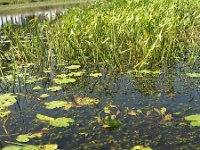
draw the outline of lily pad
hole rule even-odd
[[[78,69],[82,66],[78,65],[70,65],[72,66],[68,66],[65,68],[70,69]]]
[[[17,136],[16,140],[19,142],[24,142],[24,143],[29,141],[30,139],[38,137],[38,138],[42,137],[42,134],[44,133],[40,132],[39,133],[31,134],[26,134]]]
[[[46,98],[50,96],[47,94],[43,94],[39,96],[41,97],[39,98]]]
[[[4,111],[6,110],[0,110],[0,117],[3,118],[7,116],[12,112],[8,110]]]
[[[47,116],[39,114],[38,114],[35,116],[39,119],[43,121],[49,121],[54,120],[54,118]]]
[[[68,76],[65,74],[60,74],[55,76],[58,78],[64,78]]]
[[[41,90],[42,89],[41,86],[36,86],[32,89],[35,90]]]
[[[194,78],[200,78],[200,73],[194,73],[196,72],[192,73],[186,73],[186,76]]]
[[[200,114],[196,114],[194,115],[187,116],[186,115],[185,120],[190,121],[190,125],[193,126],[200,126]]]
[[[74,76],[79,77],[83,75],[85,72],[80,72],[82,71],[78,72],[72,72],[66,75],[69,76],[71,76],[69,77]]]
[[[69,123],[75,122],[74,121],[74,120],[70,118],[60,117],[62,118],[58,118],[50,121],[50,125],[54,126],[55,127],[66,127],[70,125]]]
[[[143,146],[141,145],[136,145],[138,146],[134,146],[131,150],[152,150],[152,148]]]
[[[50,87],[46,89],[54,92],[61,90],[63,88],[60,86],[52,86],[54,87]]]
[[[13,145],[11,146],[7,146],[2,149],[3,150],[22,150],[22,146]]]
[[[40,78],[32,77],[24,82],[27,84],[32,84],[39,81],[43,80],[43,78]]]
[[[102,73],[91,73],[90,76],[93,77],[97,77],[95,78],[100,77],[102,76]]]
[[[11,93],[7,93],[7,94],[0,95],[0,110],[7,108],[7,107],[11,106],[16,103],[16,99],[14,95],[13,97]]]
[[[129,70],[128,73],[137,72],[135,73],[148,74],[159,75],[163,73],[159,70],[149,70],[143,69],[145,70]]]
[[[104,123],[103,127],[106,128],[117,128],[121,126],[122,125],[121,122],[114,120],[110,120],[106,119],[105,121],[104,119]]]
[[[56,84],[64,84],[76,82],[77,81],[73,78],[55,78],[54,81]]]
[[[57,150],[58,146],[57,144],[48,144],[46,145],[26,145],[22,146],[14,145],[4,147],[2,150]]]
[[[44,150],[57,150],[58,146],[57,144],[47,144],[39,147],[41,148],[39,149]]]
[[[59,117],[61,118],[54,118],[47,116],[39,114],[38,113],[36,117],[41,120],[44,121],[48,122],[49,124],[55,127],[66,127],[70,125],[69,123],[71,123],[75,121],[71,118]]]
[[[86,97],[82,97],[84,98],[80,97],[76,99],[76,103],[83,106],[88,105],[95,105],[99,104],[99,100],[94,98]]]
[[[67,105],[67,102],[65,101],[53,101],[51,102],[46,102],[45,104],[47,109],[53,109],[63,107]]]
[[[27,134],[25,135],[21,135],[17,136],[16,140],[19,142],[28,142],[31,137],[32,139],[32,136]]]

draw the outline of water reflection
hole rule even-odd
[[[19,25],[23,25],[23,26],[27,25],[27,24],[29,21],[37,16],[38,17],[38,21],[40,22],[45,18],[47,17],[49,19],[53,19],[56,15],[58,13],[62,13],[62,14],[68,10],[66,9],[61,10],[53,9],[55,10],[45,11],[40,11],[33,13],[29,13],[13,15],[0,16],[0,29],[7,25],[8,25],[9,21],[12,24]]]

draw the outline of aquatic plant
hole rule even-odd
[[[106,1],[100,1],[85,8],[72,8],[64,15],[60,15],[52,22],[48,20],[41,24],[37,24],[37,17],[26,29],[15,29],[11,26],[4,30],[4,33],[11,42],[11,46],[8,54],[13,61],[21,61],[32,62],[41,67],[58,64],[65,62],[78,62],[82,64],[91,64],[95,66],[101,63],[105,66],[116,67],[120,70],[124,70],[128,67],[141,68],[157,68],[164,64],[175,64],[181,61],[188,63],[193,63],[198,61],[200,53],[199,39],[200,35],[199,28],[200,24],[199,19],[200,13],[199,0],[176,0],[172,1],[160,0],[156,1],[152,0],[110,0]]]

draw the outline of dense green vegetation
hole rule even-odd
[[[135,1],[125,0],[121,1],[113,1],[99,2],[85,9],[75,8],[68,11],[66,15],[58,17],[53,23],[48,21],[43,24],[37,24],[36,22],[24,29],[23,32],[13,30],[12,27],[9,27],[9,32],[5,33],[11,42],[10,56],[14,60],[37,63],[41,66],[43,62],[47,65],[51,64],[50,60],[55,59],[60,63],[71,60],[77,60],[81,63],[91,62],[95,64],[101,63],[115,67],[117,66],[120,70],[128,66],[136,67],[154,67],[158,65],[178,62],[183,61],[187,63],[192,63],[199,59],[200,52],[199,45],[200,25],[199,16],[200,18],[199,0],[191,1],[174,0],[174,1],[161,0],[157,1],[151,0],[139,0]],[[25,38],[28,32],[31,32],[31,38]],[[46,61],[43,61],[44,57]]]

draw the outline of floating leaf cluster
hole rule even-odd
[[[200,126],[200,114],[196,114],[194,115],[190,115],[185,117],[185,120],[190,121],[190,125],[193,126]]]
[[[200,73],[194,73],[196,72],[192,73],[186,73],[186,76],[194,78],[200,78]]]
[[[73,123],[75,121],[71,118],[67,118],[63,117],[58,118],[54,118],[40,114],[37,114],[36,117],[40,120],[44,121],[55,127],[67,127],[71,124],[69,123]]]
[[[11,106],[16,103],[17,99],[16,101],[15,95],[14,97],[11,93],[7,93],[7,94],[0,95],[0,117],[2,117],[2,118],[8,115],[10,112],[8,109],[9,106]]]

